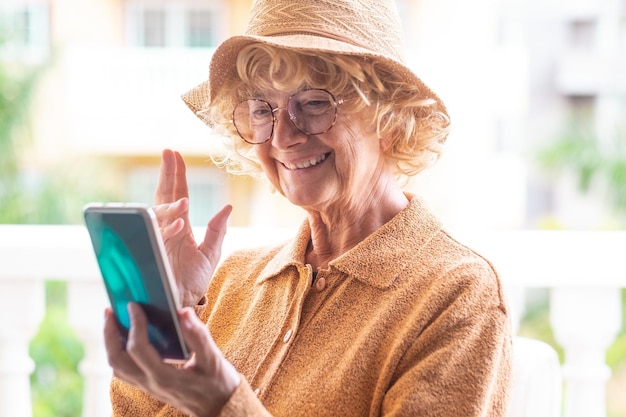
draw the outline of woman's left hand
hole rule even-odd
[[[226,360],[212,338],[207,328],[199,319],[191,308],[182,308],[178,313],[183,337],[193,355],[183,366],[178,367],[164,362],[148,339],[147,319],[139,304],[129,303],[128,308],[131,324],[126,349],[120,344],[120,334],[111,308],[106,308],[104,333],[108,359],[116,377],[148,393],[157,399],[194,416],[216,416],[240,383],[240,376],[231,363]]]
[[[159,178],[154,203],[154,209],[177,286],[179,298],[182,306],[196,306],[205,293],[221,256],[222,247],[227,227],[227,221],[232,209],[231,205],[226,205],[212,217],[207,226],[203,241],[198,245],[195,239],[189,217],[189,197],[185,163],[180,153],[167,149],[162,152],[162,160]]]

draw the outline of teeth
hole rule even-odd
[[[324,154],[314,159],[309,160],[300,162],[296,164],[284,163],[284,164],[288,169],[292,170],[299,169],[303,169],[307,168],[311,166],[314,166],[326,159],[326,154]]]

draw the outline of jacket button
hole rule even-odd
[[[326,282],[325,278],[321,277],[319,278],[318,278],[315,285],[317,290],[319,291],[323,291],[324,290],[326,286]]]

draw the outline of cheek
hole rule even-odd
[[[270,158],[269,153],[269,144],[263,144],[261,145],[255,145],[254,151],[263,171],[268,178],[274,183],[277,175],[276,173],[276,169],[274,160]]]
[[[269,147],[267,143],[262,144],[258,145],[253,145],[254,154],[261,164],[264,169],[268,163],[269,159],[270,159],[269,154]]]

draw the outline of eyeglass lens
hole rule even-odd
[[[303,133],[311,135],[324,133],[330,129],[335,123],[337,111],[337,103],[332,95],[324,90],[312,89],[301,91],[290,97],[286,109],[294,126]],[[272,136],[276,117],[274,113],[282,108],[273,109],[269,103],[260,99],[249,99],[238,104],[233,113],[233,122],[240,136],[248,143],[259,144],[268,141]]]

